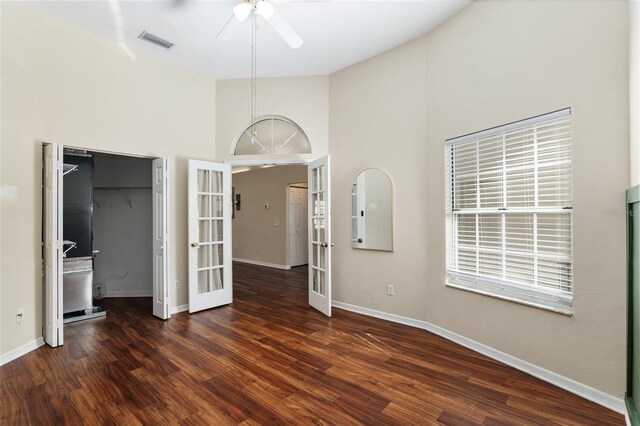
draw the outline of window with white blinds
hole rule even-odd
[[[446,141],[447,205],[447,285],[540,307],[568,314],[572,313],[572,222],[571,123],[570,108]]]

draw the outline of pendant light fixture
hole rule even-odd
[[[227,28],[234,18],[243,23],[250,16],[260,15],[268,25],[274,29],[287,44],[290,48],[295,49],[299,48],[303,45],[303,41],[297,33],[278,12],[271,2],[266,0],[245,0],[233,7],[233,13],[218,33],[216,38],[221,38]]]
[[[252,45],[251,54],[251,111],[250,120],[251,125],[252,145],[255,141],[256,133],[257,133],[255,125],[256,119],[256,104],[257,70],[256,72],[257,64],[256,22],[256,14],[254,13],[250,15],[252,20],[251,25],[251,47]],[[251,7],[255,7],[254,3]],[[263,0],[260,2],[264,4]]]
[[[244,22],[249,15],[253,11],[257,14],[262,16],[267,20],[271,18],[274,13],[274,9],[271,4],[264,0],[255,0],[251,1],[246,1],[237,5],[233,9],[233,14],[237,17],[239,21]]]
[[[233,7],[233,14],[219,32],[216,38],[221,36],[234,18],[241,22],[246,21],[250,16],[251,20],[251,93],[250,130],[252,143],[256,142],[255,141],[257,129],[255,125],[256,121],[257,61],[256,25],[258,16],[262,18],[264,23],[268,23],[284,40],[292,49],[296,49],[303,45],[303,41],[299,36],[277,12],[269,1],[265,0],[245,0]]]

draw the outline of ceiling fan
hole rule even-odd
[[[261,18],[269,24],[283,39],[292,49],[297,49],[303,44],[303,40],[275,9],[272,3],[265,0],[245,0],[233,7],[233,15],[227,21],[216,37],[221,38],[234,19],[240,22],[244,22],[248,17],[257,18]]]

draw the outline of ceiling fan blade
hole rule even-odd
[[[223,41],[229,40],[234,33],[238,26],[239,22],[233,13],[230,18],[226,22],[216,36],[216,39],[219,39]]]
[[[268,22],[292,49],[296,49],[300,47],[303,43],[303,41],[297,33],[293,29],[282,17],[275,9],[273,14]]]

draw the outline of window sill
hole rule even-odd
[[[566,297],[562,298],[545,292],[540,292],[530,289],[523,289],[509,286],[504,284],[496,283],[474,281],[449,275],[446,282],[446,286],[501,299],[549,311],[569,316],[573,315],[572,300],[567,301]]]

